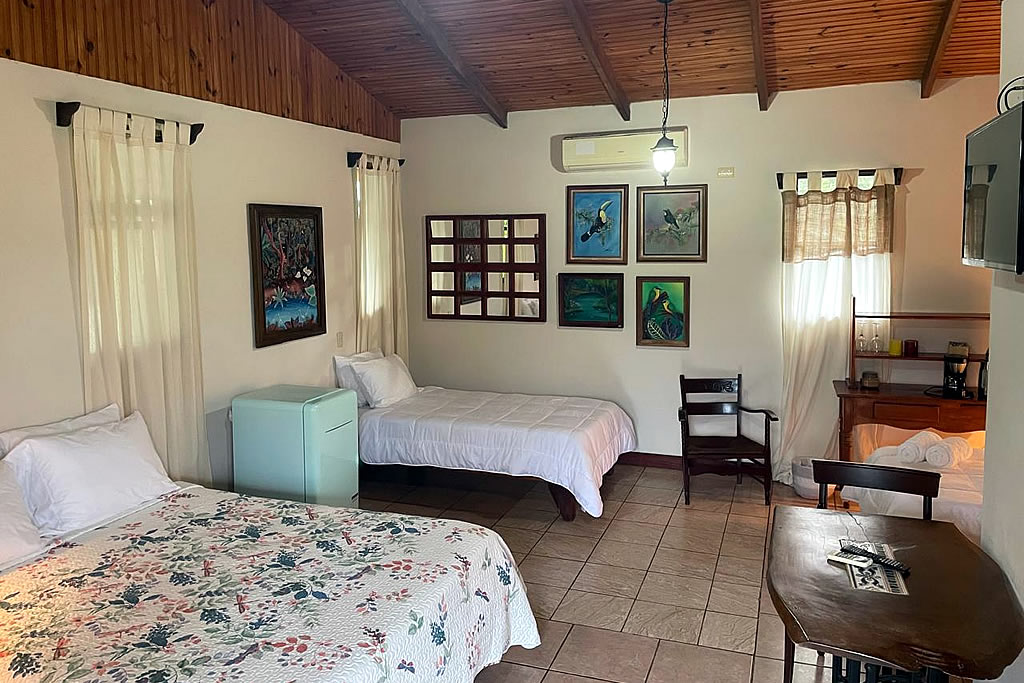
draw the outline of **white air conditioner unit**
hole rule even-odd
[[[641,130],[566,135],[561,142],[561,171],[574,172],[652,168],[652,149],[661,137],[661,129]],[[668,133],[678,147],[676,168],[688,166],[688,128],[684,126],[668,127]]]

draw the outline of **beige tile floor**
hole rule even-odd
[[[598,520],[581,512],[573,523],[559,519],[545,483],[502,478],[473,482],[448,475],[443,486],[412,486],[370,482],[362,485],[364,507],[460,519],[488,526],[502,535],[518,561],[541,632],[542,646],[531,651],[513,647],[502,662],[477,676],[477,683],[587,683],[594,680],[616,683],[777,683],[782,680],[783,628],[763,585],[763,566],[770,509],[763,505],[763,488],[749,480],[737,486],[734,478],[707,475],[693,478],[691,506],[681,503],[681,475],[679,471],[619,465],[601,488],[606,511]],[[830,681],[829,661],[798,647],[795,682]],[[774,505],[814,505],[783,486],[775,486]]]

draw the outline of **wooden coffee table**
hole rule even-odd
[[[937,682],[951,675],[977,679],[996,679],[1024,648],[1024,615],[1011,585],[998,565],[949,523],[835,511],[778,506],[775,511],[768,557],[767,588],[792,643],[860,662],[914,672],[921,671]],[[890,544],[897,559],[909,565],[912,571],[905,581],[910,595],[895,595],[852,589],[845,568],[827,562],[826,555],[836,549],[839,538]]]

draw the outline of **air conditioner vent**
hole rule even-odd
[[[561,168],[562,172],[574,172],[649,168],[651,164],[651,149],[661,137],[661,129],[640,130],[566,135],[561,142]],[[668,128],[668,133],[678,147],[676,168],[688,166],[688,129],[685,125]]]

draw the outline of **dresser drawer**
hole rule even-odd
[[[873,417],[883,423],[898,427],[901,423],[911,426],[921,425],[926,426],[939,424],[939,405],[931,405],[916,403],[905,403],[876,401],[873,405]]]

